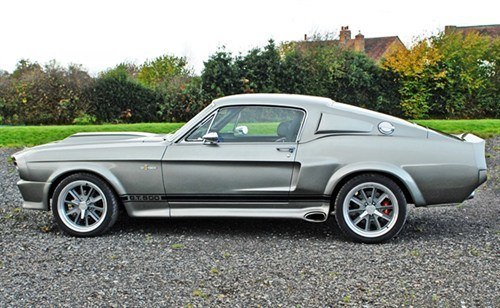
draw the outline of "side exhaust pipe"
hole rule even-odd
[[[310,212],[304,215],[304,220],[311,222],[323,222],[327,220],[327,216],[326,213],[315,211],[317,212]]]

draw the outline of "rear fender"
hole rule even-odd
[[[347,165],[339,169],[332,175],[327,183],[324,193],[326,195],[330,195],[336,187],[345,177],[355,173],[361,172],[366,173],[372,172],[385,173],[393,176],[399,179],[404,184],[411,195],[416,206],[422,206],[426,204],[422,194],[412,177],[403,169],[391,164],[378,162],[361,162]]]

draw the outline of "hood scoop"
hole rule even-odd
[[[95,142],[118,141],[140,138],[152,137],[159,136],[151,133],[135,132],[96,132],[94,133],[79,133],[72,135],[65,139],[60,142],[63,143],[90,143]]]

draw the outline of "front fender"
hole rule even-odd
[[[90,163],[79,163],[76,165],[68,165],[64,164],[55,170],[50,176],[47,181],[47,182],[52,184],[58,181],[62,177],[66,175],[75,173],[80,172],[87,172],[95,174],[101,177],[110,184],[117,194],[120,195],[126,194],[125,190],[122,184],[114,174],[110,170],[114,166],[105,166],[100,164]],[[48,189],[45,193],[47,194],[45,200],[49,200],[50,196],[48,196]],[[55,189],[52,186],[51,189]]]
[[[123,186],[116,176],[109,170],[113,167],[111,166],[104,166],[100,164],[88,163],[78,163],[78,165],[64,165],[56,169],[49,177],[48,182],[52,183],[59,178],[65,174],[73,173],[78,172],[87,172],[94,173],[98,175],[108,182],[115,190],[118,195],[125,194],[125,190]]]
[[[426,204],[425,200],[419,188],[409,173],[397,166],[392,164],[380,162],[361,162],[357,163],[353,163],[345,166],[337,170],[329,179],[325,188],[324,195],[330,195],[335,188],[345,177],[355,173],[364,172],[376,172],[389,174],[399,179],[404,184],[411,195],[416,206],[422,206]]]
[[[70,174],[81,172],[86,172],[95,174],[101,177],[111,185],[119,195],[125,194],[125,190],[122,184],[113,173],[109,169],[113,168],[113,163],[105,163],[104,165],[93,163],[81,163],[67,162],[65,163],[43,163],[31,164],[31,166],[26,168],[25,174],[30,174],[29,180],[21,179],[17,184],[24,199],[23,206],[25,208],[43,210],[49,210],[51,194],[55,189],[54,185],[62,178]]]

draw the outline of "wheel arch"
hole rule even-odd
[[[394,181],[402,190],[407,201],[407,203],[412,203],[419,206],[425,205],[425,201],[421,192],[413,179],[406,171],[393,165],[385,164],[358,164],[354,165],[349,165],[340,169],[332,175],[328,182],[324,193],[331,196],[332,205],[343,185],[351,179],[359,175],[369,173],[379,174],[387,177]]]
[[[50,209],[50,200],[56,188],[62,180],[74,174],[80,173],[84,173],[91,174],[99,178],[108,184],[112,189],[118,198],[121,194],[125,194],[125,191],[122,185],[119,181],[109,170],[105,169],[93,168],[89,166],[82,166],[78,168],[68,169],[64,169],[58,170],[51,175],[48,182],[51,183],[49,187],[48,192],[45,197],[45,201],[48,206],[48,209]]]

